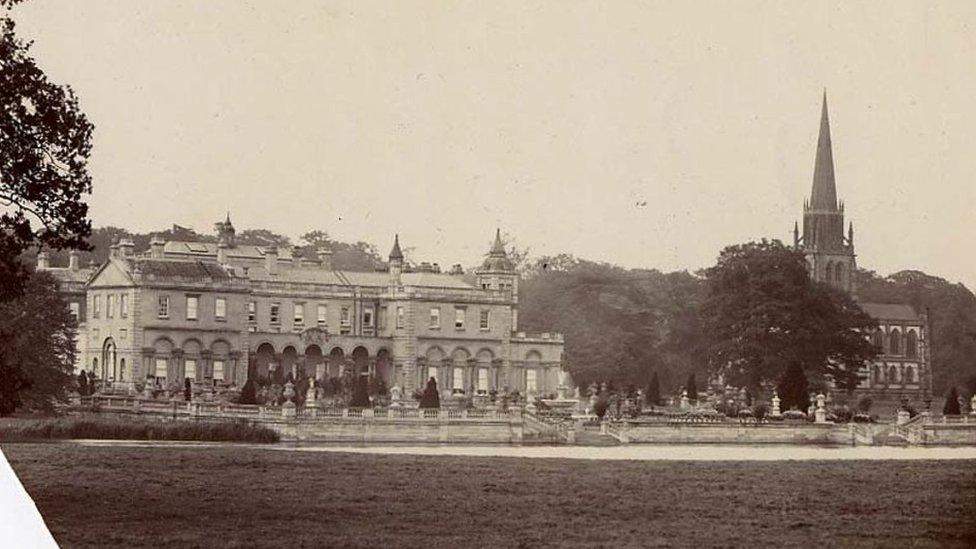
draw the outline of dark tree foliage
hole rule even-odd
[[[943,415],[961,415],[961,410],[957,390],[955,386],[952,386],[947,394],[945,403],[943,409]]]
[[[22,291],[30,273],[21,256],[34,246],[53,249],[85,248],[90,229],[87,206],[82,197],[91,192],[91,180],[87,170],[93,128],[79,108],[76,98],[70,87],[52,84],[30,55],[30,43],[16,38],[9,9],[15,2],[4,0],[0,5],[0,97],[0,212],[0,301],[12,299]]]
[[[782,376],[784,367],[795,362],[822,382],[824,376],[832,376],[839,388],[853,390],[859,380],[857,369],[875,357],[878,351],[862,335],[876,328],[876,323],[847,294],[808,279],[804,254],[777,241],[763,241],[728,247],[722,251],[717,264],[706,270],[707,293],[702,310],[704,332],[708,338],[708,366],[713,373],[721,374],[732,385],[757,388],[763,381],[774,381]]]
[[[53,409],[53,403],[66,401],[67,393],[74,385],[73,365],[76,353],[75,347],[76,323],[58,292],[56,281],[47,273],[35,273],[28,279],[20,296],[0,304],[0,415],[8,415],[21,406],[46,411]]]
[[[339,270],[360,271],[372,271],[385,268],[386,264],[375,245],[360,241],[353,243],[340,242],[331,238],[326,231],[312,230],[301,235],[300,239],[304,245],[302,252],[308,258],[315,259],[319,250],[328,250],[332,252],[332,267]]]
[[[432,376],[428,381],[420,400],[419,407],[422,408],[440,408],[440,400],[436,381]]]
[[[777,390],[778,395],[781,400],[781,409],[786,410],[795,409],[806,412],[810,404],[809,395],[809,386],[807,378],[799,361],[792,361],[780,380]]]
[[[371,403],[368,392],[368,382],[365,376],[358,376],[354,383],[353,394],[349,406],[355,408],[367,408],[371,406]]]
[[[77,389],[80,396],[88,396],[88,378],[86,373],[83,369],[77,376]]]
[[[687,392],[687,396],[689,400],[693,401],[697,401],[698,397],[696,377],[694,373],[690,373],[685,386]]]
[[[189,377],[184,378],[184,400],[188,402],[192,400],[192,383]]]
[[[652,376],[651,380],[648,385],[645,392],[645,401],[648,405],[655,406],[659,405],[661,400],[660,391],[660,386],[657,372],[655,371]]]
[[[658,347],[669,326],[663,319],[668,307],[666,296],[668,292],[667,276],[655,271],[627,270],[605,264],[580,261],[565,270],[546,271],[530,276],[520,286],[520,327],[527,331],[564,333],[565,339],[564,365],[577,385],[586,386],[593,382],[614,381],[621,385],[633,383],[642,387],[648,382],[654,370],[667,371],[667,366],[662,364],[662,354]]]
[[[239,398],[239,403],[244,404],[257,404],[257,385],[254,380],[249,378],[247,380],[242,388]]]

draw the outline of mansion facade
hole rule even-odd
[[[875,319],[880,329],[868,335],[881,352],[874,362],[861,368],[861,381],[855,393],[881,400],[899,401],[906,399],[916,402],[931,398],[932,380],[927,315],[907,305],[862,302],[857,295],[857,272],[853,224],[849,223],[846,235],[844,229],[844,205],[837,197],[826,96],[824,94],[811,196],[804,204],[802,234],[798,224],[794,224],[794,245],[805,253],[809,275],[816,281],[826,283],[850,294],[865,312]]]
[[[230,217],[217,224],[218,243],[151,240],[149,252],[136,255],[132,241],[124,240],[112,246],[109,259],[94,270],[81,269],[75,260],[66,268],[51,268],[44,257],[38,264],[62,281],[62,291],[79,320],[79,367],[114,385],[133,387],[135,383],[180,384],[187,378],[198,383],[241,387],[247,379],[278,379],[303,373],[321,380],[346,374],[372,375],[410,395],[432,376],[446,395],[517,391],[529,395],[555,393],[561,380],[563,341],[559,333],[531,335],[518,331],[518,276],[498,235],[483,265],[469,276],[458,266],[444,274],[436,264],[410,269],[405,264],[398,237],[394,240],[387,271],[355,272],[333,269],[330,251],[319,251],[314,258],[301,257],[297,249],[237,244]]]

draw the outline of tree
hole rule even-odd
[[[432,376],[428,381],[420,400],[419,407],[422,408],[440,408],[440,403],[436,380]]]
[[[81,397],[88,396],[88,379],[87,374],[83,369],[77,376],[78,392]]]
[[[248,378],[241,390],[239,401],[242,404],[257,404],[257,386],[253,379]]]
[[[659,405],[661,400],[660,393],[660,386],[657,372],[655,371],[646,389],[645,400],[648,405],[655,406]]]
[[[0,252],[0,302],[12,299],[22,292],[30,274],[21,256],[34,246],[58,250],[66,248],[87,249],[86,238],[91,230],[87,207],[82,196],[91,192],[91,179],[87,169],[93,127],[80,110],[76,97],[70,87],[52,84],[30,55],[30,43],[18,39],[14,33],[15,25],[8,13],[15,1],[1,0],[0,7],[4,12],[0,17],[0,148]]]
[[[755,394],[763,382],[779,379],[785,366],[797,362],[804,371],[815,375],[819,382],[830,376],[840,389],[853,390],[859,381],[858,369],[876,357],[877,349],[862,335],[877,327],[876,322],[859,307],[846,293],[810,280],[802,252],[785,246],[780,241],[764,241],[726,247],[721,253],[717,264],[705,271],[707,291],[702,308],[703,333],[707,336],[707,364],[712,373],[718,374],[734,385],[752,388]]]
[[[27,280],[20,296],[0,304],[0,416],[12,414],[17,408],[24,407],[45,411],[52,410],[54,402],[66,402],[69,389],[73,388],[75,380],[73,373],[76,351],[75,347],[76,323],[58,292],[55,280],[48,273],[35,273]]]
[[[349,406],[355,408],[367,408],[371,406],[371,402],[368,394],[367,381],[366,376],[358,376],[354,383],[353,394]]]
[[[961,413],[957,389],[955,386],[952,386],[947,395],[943,410],[943,415],[960,415]]]
[[[796,409],[802,411],[807,410],[810,404],[808,381],[801,365],[799,361],[793,361],[786,370],[778,385],[777,393],[781,400],[781,407],[785,410]]]
[[[693,402],[698,400],[697,386],[695,373],[690,373],[686,384],[686,388],[688,399]]]
[[[374,245],[360,241],[352,244],[333,240],[327,232],[319,230],[311,230],[300,236],[300,241],[305,244],[304,254],[311,256],[321,250],[327,250],[332,252],[332,265],[334,269],[356,271],[374,271],[385,267],[385,262]]]

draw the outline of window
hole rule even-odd
[[[92,305],[92,318],[100,318],[100,296],[94,294]]]
[[[534,369],[526,370],[526,392],[533,392],[537,390],[537,371]]]
[[[488,390],[488,378],[489,370],[486,368],[479,368],[478,373],[477,392],[480,394],[486,394]]]
[[[905,347],[906,355],[910,358],[916,358],[918,354],[918,346],[917,335],[915,330],[909,330],[906,334],[906,343]]]
[[[884,345],[883,340],[883,334],[880,329],[874,331],[871,336],[871,340],[874,345],[879,348],[879,349],[883,354],[883,349]]]
[[[293,322],[295,326],[300,326],[304,325],[304,303],[294,303],[294,309]]]
[[[270,313],[269,315],[271,324],[280,324],[280,303],[271,303],[270,308]]]
[[[214,302],[215,306],[214,311],[215,319],[220,320],[225,320],[226,316],[226,299],[222,297],[217,297]]]
[[[214,381],[224,381],[224,360],[213,360],[213,377]]]
[[[127,328],[121,328],[119,333],[120,339],[121,340],[126,340],[127,338],[128,332]]]
[[[112,293],[106,296],[106,318],[114,318],[114,313],[115,297]]]
[[[424,385],[426,386],[427,381],[432,378],[439,383],[438,372],[438,368],[433,366],[428,366],[428,380],[425,380]]]
[[[198,316],[198,312],[199,296],[188,295],[186,298],[186,320],[197,320]]]
[[[463,374],[464,376],[464,369],[461,367],[454,367],[453,370],[452,389],[455,391],[463,391],[464,383]]]
[[[163,319],[169,318],[169,296],[158,296],[157,314],[158,318]]]
[[[465,312],[465,308],[455,308],[455,328],[459,330],[464,330]]]
[[[250,301],[247,306],[247,319],[249,323],[256,323],[256,302]]]
[[[910,384],[914,384],[918,383],[918,379],[916,369],[911,366],[907,366],[905,372],[906,382]]]
[[[196,379],[196,359],[185,359],[185,378],[188,378],[192,380]]]
[[[327,325],[327,307],[323,304],[319,304],[317,307],[317,322],[318,326],[322,326],[323,327]]]
[[[69,302],[69,311],[73,318],[74,318],[77,322],[79,318],[80,306],[78,302]]]
[[[342,307],[340,310],[340,334],[349,334],[351,330],[350,314],[349,307]]]
[[[363,326],[369,328],[373,327],[373,322],[374,318],[373,315],[374,311],[370,308],[366,308],[363,313]]]
[[[897,355],[901,353],[901,332],[896,328],[890,332],[889,337],[889,349],[891,355]]]
[[[480,330],[484,331],[488,331],[490,328],[490,310],[486,309],[482,309],[480,312],[479,325]]]
[[[119,297],[120,312],[120,316],[124,318],[128,317],[128,302],[126,294],[121,294]]]
[[[386,306],[381,306],[377,317],[378,329],[385,329],[388,318],[388,311]]]
[[[405,326],[405,312],[403,306],[398,306],[396,309],[396,329],[403,329]]]
[[[429,324],[430,329],[440,329],[440,307],[434,307],[430,309]]]
[[[157,379],[161,380],[165,380],[167,376],[167,362],[165,358],[161,358],[157,357],[155,360],[155,370],[154,374]]]

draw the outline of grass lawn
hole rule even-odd
[[[68,443],[30,444],[3,444],[3,450],[61,546],[160,546],[164,547],[257,546],[312,547],[363,546],[454,547],[571,546],[814,547],[976,547],[976,461],[696,462],[603,462],[578,460],[365,455],[285,451],[237,446],[214,448],[144,448],[86,447]]]

